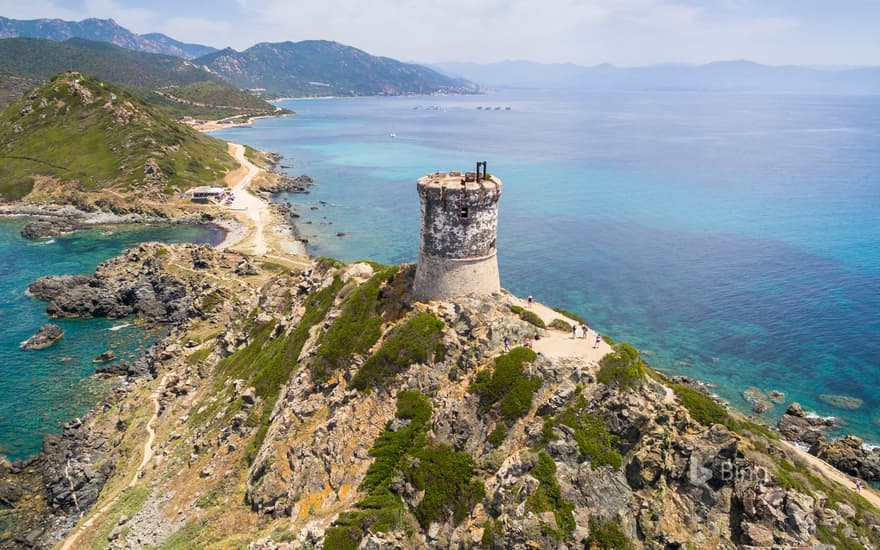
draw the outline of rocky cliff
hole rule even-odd
[[[411,299],[412,268],[315,260],[306,268],[253,262],[241,257],[179,246],[145,246],[109,271],[172,277],[187,289],[188,301],[172,330],[144,359],[150,368],[129,372],[126,383],[88,416],[47,442],[47,453],[35,461],[2,467],[9,502],[21,519],[8,537],[43,548],[67,536],[67,547],[268,548],[880,548],[880,513],[866,500],[816,470],[771,430],[732,414],[699,391],[656,374],[632,346],[573,340],[562,324],[576,321],[542,308],[523,316],[518,298],[504,292],[484,299],[423,303]],[[537,328],[555,319],[562,330]],[[142,307],[144,317],[162,313]]]

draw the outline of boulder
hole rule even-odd
[[[52,324],[44,324],[36,333],[25,341],[21,343],[20,348],[26,350],[34,350],[43,349],[51,346],[59,340],[64,334],[62,330],[59,326]]]
[[[798,402],[791,404],[777,424],[780,434],[785,439],[794,442],[802,443],[811,446],[824,439],[825,431],[834,426],[837,420],[833,418],[825,418],[808,414]]]
[[[71,219],[59,218],[60,219],[38,220],[27,223],[20,231],[21,236],[28,240],[35,240],[48,237],[52,237],[76,231],[82,228],[79,223]]]
[[[97,357],[93,361],[93,363],[106,363],[117,359],[115,354],[112,350],[108,350],[103,352]]]

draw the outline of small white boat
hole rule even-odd
[[[390,134],[391,139],[392,138],[396,138],[396,133],[392,132]]]

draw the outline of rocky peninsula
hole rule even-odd
[[[410,296],[414,266],[345,265],[328,260],[283,265],[203,246],[145,244],[101,265],[91,277],[41,281],[39,293],[64,314],[94,315],[136,310],[146,320],[169,322],[169,332],[135,364],[106,374],[126,380],[86,417],[67,424],[63,433],[46,439],[43,453],[33,460],[0,466],[0,496],[16,517],[4,533],[4,545],[125,548],[231,546],[251,548],[560,548],[663,548],[880,547],[880,518],[872,491],[857,495],[767,428],[724,409],[696,388],[653,371],[631,345],[606,341],[600,350],[556,327],[579,321],[534,303],[534,316],[521,315],[524,302],[505,292],[486,297],[422,303]],[[100,308],[82,304],[83,284],[93,289]],[[795,406],[790,417],[805,419]]]

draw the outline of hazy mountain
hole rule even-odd
[[[421,94],[442,92],[457,93],[475,93],[478,87],[466,80],[448,77],[423,66],[403,63],[390,58],[373,56],[359,49],[330,41],[301,41],[303,42],[261,43],[241,52],[228,48],[194,60],[233,84],[243,88],[262,88],[269,97],[344,95],[342,96]]]
[[[525,61],[506,61],[485,65],[470,63],[440,63],[432,66],[447,74],[466,78],[484,86],[500,87],[557,88],[596,90],[645,91],[649,90],[775,92],[880,94],[880,67],[826,70],[797,66],[769,66],[747,61],[724,61],[698,65],[667,64],[632,68],[621,68],[606,64],[588,67],[571,64],[542,64]]]
[[[257,97],[232,87],[216,75],[193,63],[178,57],[134,51],[104,42],[94,42],[76,38],[61,42],[29,38],[0,39],[0,90],[8,90],[7,96],[20,97],[22,77],[42,81],[61,71],[74,70],[96,76],[100,79],[134,89],[141,98],[160,107],[168,114],[176,117],[190,115],[207,118],[217,118],[246,113],[272,113],[276,108]]]
[[[93,41],[108,42],[127,49],[151,53],[157,53],[190,59],[215,51],[216,48],[195,44],[185,44],[158,33],[138,35],[119,25],[112,19],[90,19],[74,22],[56,19],[18,20],[0,17],[0,38],[24,37],[29,38],[41,38],[56,41],[65,41],[71,38],[81,38]]]

